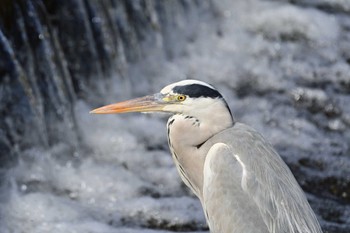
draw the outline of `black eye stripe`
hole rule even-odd
[[[180,86],[176,86],[172,89],[174,93],[186,95],[192,98],[204,97],[215,98],[222,98],[222,95],[216,90],[207,86],[206,86],[199,84],[192,84],[188,85]]]

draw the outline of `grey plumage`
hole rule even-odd
[[[289,169],[270,144],[266,142],[262,136],[249,126],[236,122],[233,126],[215,135],[203,145],[203,150],[208,150],[207,157],[205,161],[204,184],[202,202],[210,217],[209,222],[212,232],[276,232],[315,233],[322,232],[316,217],[308,203],[303,192]],[[226,186],[228,196],[219,196],[224,194],[219,190],[222,185]],[[224,213],[218,206],[223,206],[228,212]],[[217,214],[221,216],[216,218]],[[245,224],[241,224],[244,220]]]
[[[322,231],[315,215],[307,201],[306,197],[288,167],[269,143],[257,132],[249,126],[235,122],[227,105],[221,94],[212,85],[196,80],[184,80],[167,86],[157,94],[106,106],[92,111],[92,113],[99,113],[150,112],[169,112],[173,114],[169,119],[167,124],[169,146],[176,166],[180,176],[185,184],[195,193],[200,200],[209,226],[212,233],[321,233]]]

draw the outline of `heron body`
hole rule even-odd
[[[212,85],[196,80],[184,80],[167,86],[157,94],[106,106],[96,109],[92,113],[148,112],[153,111],[174,113],[167,122],[169,145],[175,164],[183,182],[193,191],[200,200],[211,232],[216,233],[316,233],[322,232],[316,217],[309,204],[303,192],[288,167],[273,148],[260,134],[250,127],[234,120],[228,107],[222,96]]]

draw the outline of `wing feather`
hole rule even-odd
[[[241,187],[241,183],[244,170],[239,162],[232,154],[232,152],[226,144],[222,143],[217,143],[212,146],[207,155],[204,166],[203,198],[202,201],[203,207],[206,213],[209,226],[212,233],[269,233],[266,226],[257,210],[258,208],[252,200]]]
[[[249,227],[258,227],[263,228],[260,224],[259,220],[263,222],[265,227],[269,231],[262,231],[260,232],[281,233],[321,233],[322,231],[316,217],[309,204],[302,190],[298,184],[290,170],[270,144],[266,142],[262,136],[253,129],[243,124],[236,123],[234,127],[227,130],[216,136],[212,140],[213,145],[209,151],[205,162],[204,173],[203,200],[204,204],[211,207],[206,212],[214,212],[213,199],[220,197],[217,190],[215,196],[211,190],[213,187],[217,189],[227,189],[226,192],[230,193],[231,197],[227,195],[224,197],[232,200],[238,198],[245,202],[243,206],[235,204],[229,207],[234,208],[239,207],[239,210],[232,210],[226,214],[230,214],[235,218],[245,212],[253,216],[252,219],[257,222],[257,226],[249,224]],[[239,232],[259,232],[255,230],[246,228],[245,231],[236,231]],[[244,225],[247,221],[242,220],[238,225]],[[219,232],[237,232],[235,231],[216,231]],[[210,225],[213,220],[209,219]],[[230,174],[225,176],[224,172]],[[224,203],[228,205],[232,203]]]

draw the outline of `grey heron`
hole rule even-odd
[[[168,137],[169,146],[175,163],[182,180],[195,194],[201,202],[209,228],[214,233],[322,233],[319,223],[304,194],[289,168],[270,144],[255,130],[247,125],[235,121],[226,102],[220,93],[211,85],[201,81],[193,80],[184,80],[166,86],[158,93],[109,105],[95,109],[90,113],[104,114],[134,112],[167,112],[172,114],[167,123]]]

